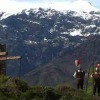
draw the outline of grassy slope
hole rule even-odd
[[[45,86],[35,86],[31,87],[27,86],[27,84],[23,81],[16,78],[7,77],[5,76],[1,76],[0,79],[0,100],[95,100],[92,97],[91,93],[89,91],[88,94],[84,91],[80,90],[77,90],[73,88],[66,85],[51,87]]]

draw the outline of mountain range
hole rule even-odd
[[[78,12],[70,10],[63,11],[58,11],[54,9],[49,9],[37,8],[39,9],[34,9],[24,10],[21,12],[16,14],[10,15],[6,14],[5,12],[1,12],[0,15],[0,43],[2,43],[6,44],[8,53],[8,56],[14,56],[18,55],[22,56],[21,65],[21,74],[22,78],[32,85],[40,84],[45,85],[53,85],[65,83],[72,84],[74,83],[73,72],[77,69],[74,63],[75,58],[76,59],[80,59],[81,61],[81,65],[84,70],[88,71],[88,69],[91,64],[100,63],[99,61],[100,57],[100,52],[99,54],[100,48],[99,46],[100,42],[100,11],[92,11],[88,12],[82,11]],[[19,61],[17,60],[10,60],[12,61],[7,61],[7,75],[14,76],[18,76],[19,72]]]

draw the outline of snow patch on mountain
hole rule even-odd
[[[0,15],[2,13],[1,18],[0,16],[0,20],[5,19],[10,16],[13,15],[8,13],[1,12]]]
[[[68,34],[68,32],[61,32],[61,34]]]
[[[88,25],[90,26],[86,26],[85,29],[93,28],[97,26],[95,25]]]
[[[4,28],[8,27],[6,25],[2,25],[3,29]]]
[[[78,29],[75,29],[71,32],[70,33],[71,36],[76,36],[77,35],[82,36],[81,31],[80,29],[76,30]]]

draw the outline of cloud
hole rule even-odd
[[[86,10],[88,9],[86,7],[90,7],[88,8],[90,11],[91,9],[92,8],[93,10],[93,7],[88,6],[90,5],[85,1],[87,0],[61,0],[63,1],[59,0],[50,0],[52,1],[48,0],[42,0],[40,3],[40,0],[37,0],[37,3],[36,0],[3,0],[1,1],[0,2],[0,11],[2,11],[10,13],[15,13],[20,12],[24,9],[36,8],[40,7],[45,8],[53,8],[57,10],[64,10],[71,9],[72,10],[82,8],[82,9],[86,8]]]
[[[28,2],[19,2],[15,0],[3,0],[1,1],[0,2],[0,11],[2,11],[12,13],[20,12],[22,9],[29,8],[33,6],[32,3]]]

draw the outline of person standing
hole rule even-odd
[[[83,89],[84,82],[85,70],[84,72],[80,66],[80,60],[78,59],[79,60],[75,60],[75,64],[78,69],[79,70],[75,71],[74,75],[73,75],[76,79],[77,89]]]
[[[84,81],[85,72],[86,71],[82,70],[81,66],[77,71],[76,70],[73,76],[76,78],[77,89],[83,89]]]
[[[91,77],[93,78],[93,95],[96,95],[96,91],[97,91],[99,97],[100,95],[100,76],[99,69],[95,69],[97,70],[93,73],[92,73]]]

